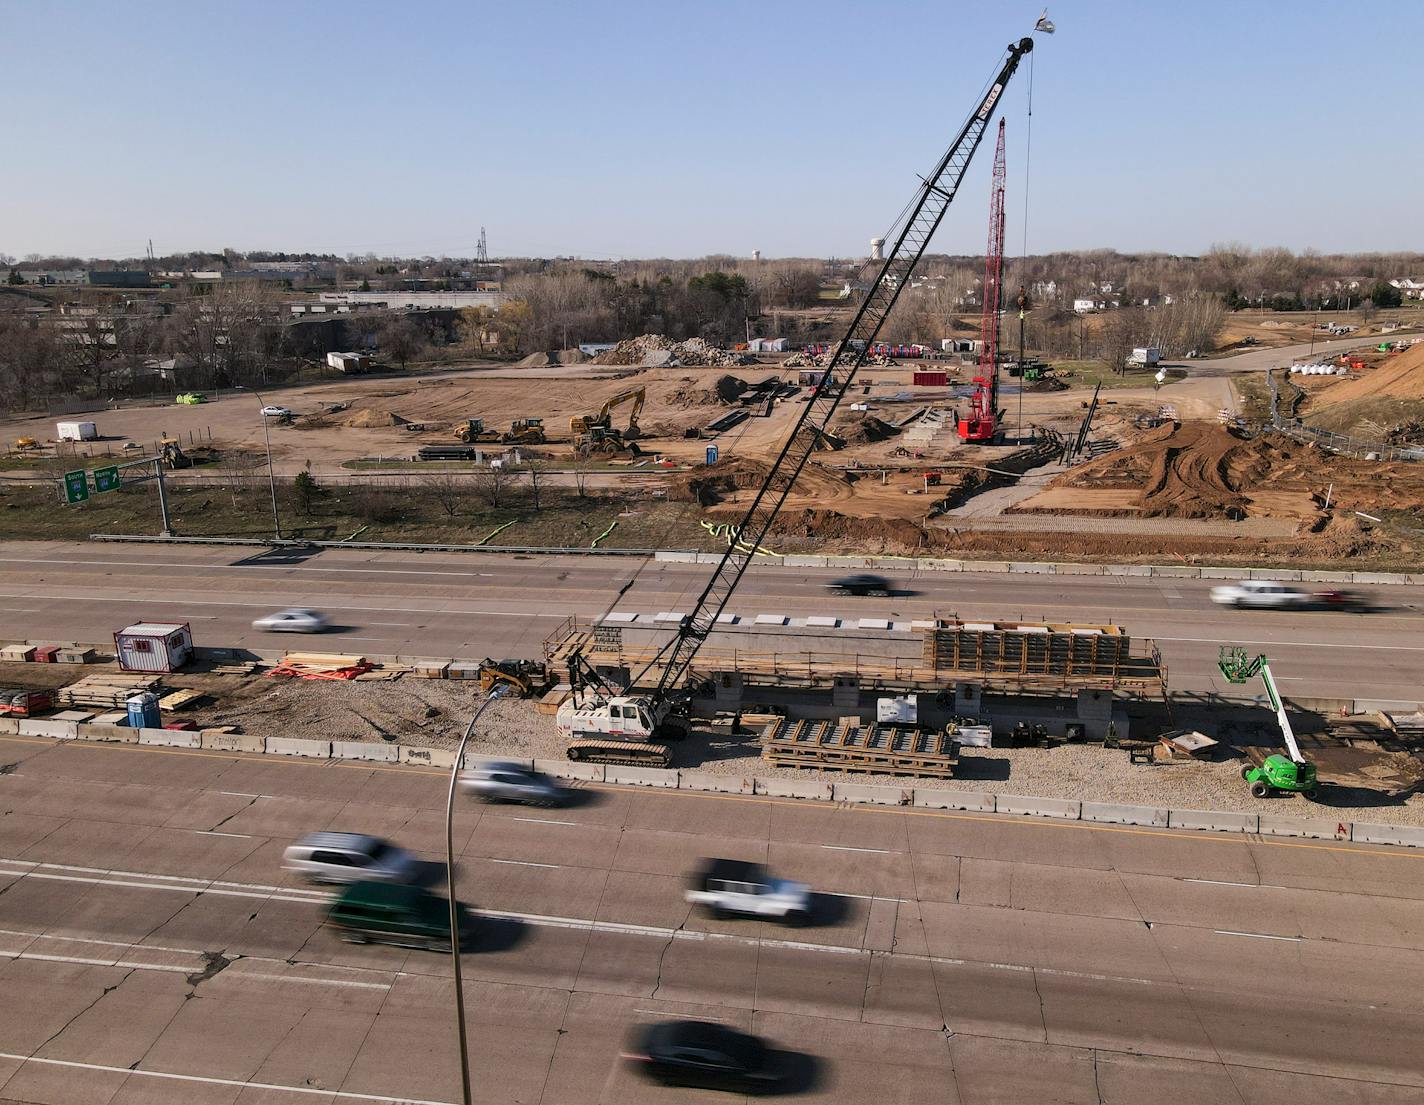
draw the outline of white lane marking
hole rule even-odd
[[[204,954],[202,950],[177,948],[159,945],[139,944],[91,938],[83,938],[53,934],[33,933],[21,930],[0,929],[0,935],[12,935],[25,937],[35,940],[47,940],[100,945],[125,948],[168,952],[176,954],[191,954],[200,956]]]
[[[858,847],[825,845],[820,846],[828,850],[832,850],[879,854],[895,854],[890,850]]]
[[[243,792],[236,792],[220,791],[216,793],[227,796],[236,796],[250,798],[264,798],[273,796]]]
[[[23,952],[14,953],[0,952],[0,958],[30,960],[145,970],[150,970],[174,973],[186,974],[195,973],[194,967],[135,962],[131,961]]]
[[[1290,942],[1302,942],[1303,938],[1268,934],[1241,932],[1229,930],[1214,930],[1215,934]]]
[[[1336,641],[1320,642],[1290,639],[1274,641],[1241,641],[1244,646],[1295,647],[1312,647],[1338,649],[1357,649],[1370,650],[1424,652],[1424,646],[1407,646],[1376,644],[1343,643]],[[1153,639],[1159,642],[1200,643],[1219,645],[1220,641],[1216,639],[1167,637],[1154,635]]]
[[[119,879],[109,879],[33,871],[24,872],[0,869],[0,875],[11,875],[49,881],[60,881],[127,888],[163,890],[197,895],[210,894],[221,896],[258,899],[306,904],[321,903],[325,898],[300,897],[281,894],[218,889],[211,886],[203,887],[166,884]]]
[[[374,622],[370,622],[369,625],[387,627],[408,627],[411,623]]]
[[[1191,878],[1186,878],[1181,881],[1190,883],[1247,888],[1274,889],[1291,889],[1286,887],[1273,884],[1254,884],[1216,880]]]
[[[505,859],[490,859],[489,862],[508,865],[517,865],[537,868],[552,869],[560,869],[562,865]]]
[[[277,982],[292,982],[364,989],[389,990],[393,984],[388,982],[364,982],[353,980],[326,979],[267,973],[253,973],[240,972],[229,976],[231,980],[259,979]],[[393,974],[404,975],[406,972],[393,972]]]
[[[540,818],[514,816],[509,819],[522,822],[568,826],[578,826],[580,823],[568,821]]]
[[[243,839],[254,839],[251,835],[247,834],[229,833],[210,830],[190,830],[198,835],[207,835],[219,837]]]
[[[320,903],[329,900],[330,896],[319,891],[201,879],[188,877],[77,867],[20,860],[0,859],[0,875],[13,875],[18,877],[143,889],[153,889],[179,892],[306,903]],[[14,870],[15,866],[25,870]]]
[[[111,597],[76,594],[60,594],[49,596],[58,601],[126,603],[135,604],[174,604],[188,606],[218,606],[268,609],[282,600],[225,601],[195,598],[169,599],[153,596],[138,598]],[[524,610],[514,611],[467,609],[443,609],[430,611],[414,611],[436,615],[469,615],[526,618],[530,617],[568,619],[568,613],[541,613]],[[392,607],[337,606],[332,609],[340,613],[359,611],[412,613],[409,604]],[[21,596],[0,593],[0,598],[13,598]]]
[[[337,1099],[384,1103],[388,1105],[455,1105],[449,1102],[293,1086],[207,1076],[189,1075],[68,1060],[51,1059],[14,1053],[0,1052],[0,1058],[16,1061],[22,1064],[37,1064],[75,1069],[116,1073],[126,1077],[137,1076],[203,1084],[228,1086],[249,1089],[325,1097]]]

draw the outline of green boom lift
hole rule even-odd
[[[1259,766],[1249,766],[1242,768],[1242,778],[1251,784],[1251,793],[1258,798],[1265,798],[1276,792],[1299,793],[1311,800],[1318,798],[1319,790],[1315,765],[1306,760],[1300,751],[1265,655],[1248,656],[1244,648],[1223,646],[1219,651],[1218,668],[1229,682],[1240,685],[1259,673],[1276,714],[1290,756],[1272,754]]]

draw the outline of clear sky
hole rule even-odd
[[[0,0],[0,66],[6,89],[0,120],[7,184],[0,192],[0,252],[120,256],[208,247],[470,256],[482,224],[493,256],[690,257],[713,253],[858,257],[891,220],[951,139],[1010,41],[1030,31],[1039,0],[717,0],[518,0],[514,3],[152,0],[142,3]],[[1064,0],[1049,7],[1059,31],[1035,49],[1028,250],[1104,248],[1195,253],[1223,241],[1337,251],[1424,249],[1418,0]],[[934,246],[949,253],[983,251],[992,134]],[[1023,249],[1024,146],[1029,70],[1026,62],[1003,104],[1010,130],[1008,246]]]

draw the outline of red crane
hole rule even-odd
[[[958,419],[957,432],[962,443],[992,444],[998,429],[998,355],[1002,293],[1003,252],[1005,219],[1004,206],[1006,168],[1005,153],[1005,121],[1001,117],[994,164],[989,235],[983,289],[983,305],[978,373],[973,379],[975,386],[967,415]]]

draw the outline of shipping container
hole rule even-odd
[[[193,658],[193,646],[190,627],[188,623],[137,623],[115,633],[116,654],[121,670],[164,673],[176,671]]]
[[[942,387],[948,386],[948,374],[944,371],[915,371],[913,375],[913,384],[917,386]]]

